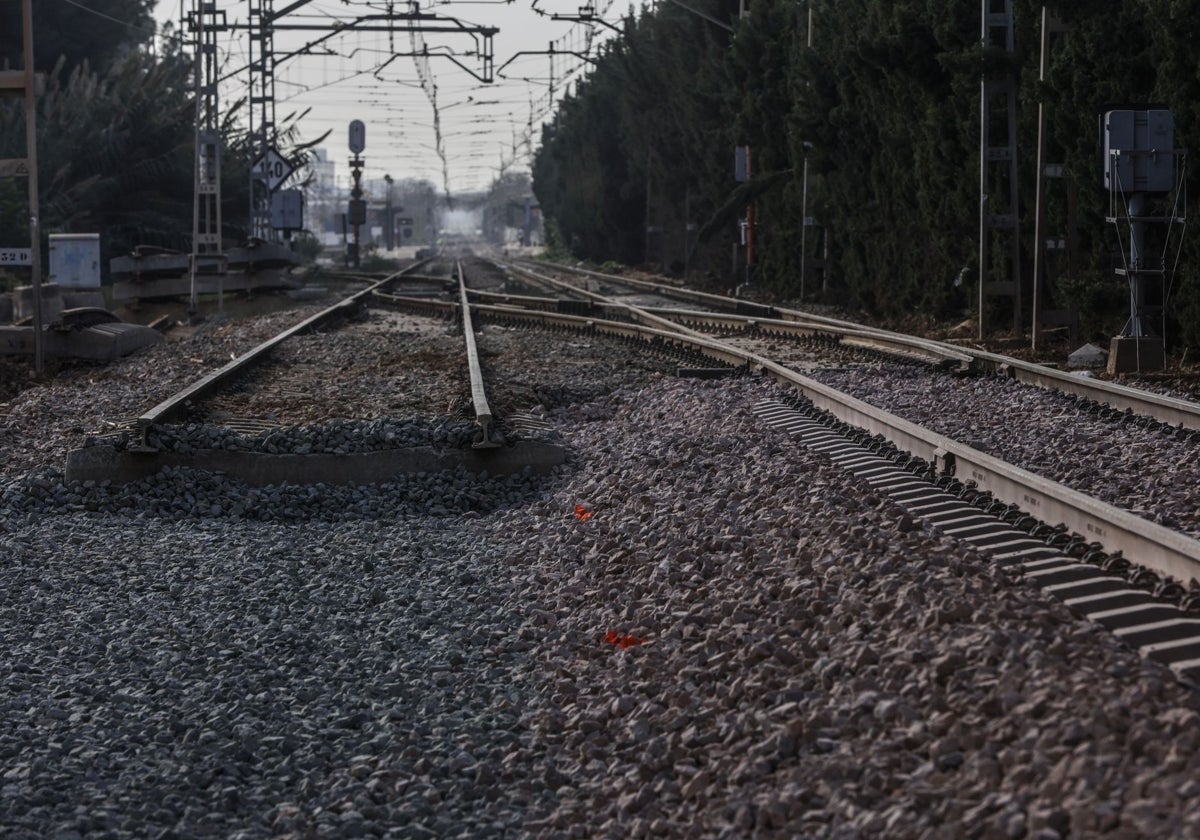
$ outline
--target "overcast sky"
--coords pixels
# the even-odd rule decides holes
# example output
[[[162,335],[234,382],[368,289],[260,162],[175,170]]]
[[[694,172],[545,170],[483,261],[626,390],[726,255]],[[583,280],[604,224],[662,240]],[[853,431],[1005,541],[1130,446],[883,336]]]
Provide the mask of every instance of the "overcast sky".
[[[574,79],[587,67],[569,55],[517,55],[524,51],[547,51],[552,40],[557,52],[585,50],[590,28],[595,31],[593,47],[612,33],[605,27],[552,20],[536,12],[576,15],[588,0],[537,0],[511,2],[426,2],[420,10],[472,26],[497,27],[493,42],[494,65],[501,74],[492,84],[483,84],[446,57],[431,57],[428,62],[441,115],[441,129],[451,191],[462,192],[486,188],[518,149],[512,168],[527,170],[529,149],[525,141],[532,115],[534,145],[538,138],[540,122],[563,92],[563,78]],[[347,126],[352,118],[366,123],[365,177],[426,178],[442,189],[443,173],[433,128],[433,109],[418,72],[418,59],[393,56],[393,51],[413,52],[411,35],[349,31],[322,44],[332,54],[299,55],[278,66],[276,80],[277,119],[311,107],[301,124],[306,141],[333,129],[324,145],[338,165],[339,177],[348,176]],[[281,21],[324,25],[386,10],[386,2],[314,0]],[[431,55],[450,53],[470,70],[483,74],[474,39],[464,34],[430,33],[422,35]],[[227,72],[248,64],[248,37],[240,33],[224,33],[220,43]],[[279,56],[326,34],[322,31],[279,32],[275,36],[275,52]],[[249,0],[217,0],[230,23],[248,20]],[[594,0],[597,12],[608,7],[605,19],[615,23],[630,10],[626,0]],[[160,21],[180,20],[181,0],[160,0],[156,15]],[[243,71],[222,95],[226,101],[245,95],[248,77]],[[285,8],[290,0],[275,0],[275,9]],[[192,0],[182,0],[183,11],[192,9]],[[555,99],[550,98],[552,63]],[[403,11],[407,4],[396,2],[392,7]]]

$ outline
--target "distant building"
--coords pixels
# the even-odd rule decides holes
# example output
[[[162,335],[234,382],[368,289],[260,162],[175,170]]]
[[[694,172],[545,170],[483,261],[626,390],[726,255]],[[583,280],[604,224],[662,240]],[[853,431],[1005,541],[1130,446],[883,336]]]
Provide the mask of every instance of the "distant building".
[[[306,225],[325,245],[332,245],[339,241],[341,236],[341,215],[344,211],[345,200],[338,190],[336,182],[336,163],[329,158],[328,151],[323,148],[313,148],[309,162],[311,176],[305,189],[307,213]]]

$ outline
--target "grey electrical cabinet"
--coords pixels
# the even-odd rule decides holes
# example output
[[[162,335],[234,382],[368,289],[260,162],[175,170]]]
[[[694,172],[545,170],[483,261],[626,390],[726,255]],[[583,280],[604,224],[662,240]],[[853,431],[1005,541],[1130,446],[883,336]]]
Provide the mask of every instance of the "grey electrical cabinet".
[[[99,288],[101,284],[100,261],[100,235],[93,233],[87,234],[49,234],[49,245],[50,281],[64,288]]]
[[[1104,145],[1104,185],[1108,190],[1126,194],[1140,192],[1169,193],[1176,185],[1173,114],[1168,110],[1114,110],[1104,113],[1103,135]]]
[[[300,189],[291,189],[272,193],[270,201],[270,209],[271,227],[276,230],[292,231],[303,229],[304,196]]]

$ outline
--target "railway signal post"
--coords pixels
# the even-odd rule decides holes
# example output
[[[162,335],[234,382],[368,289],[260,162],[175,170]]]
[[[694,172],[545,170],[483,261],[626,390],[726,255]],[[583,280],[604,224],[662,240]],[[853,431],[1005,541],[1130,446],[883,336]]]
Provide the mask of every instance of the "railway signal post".
[[[353,120],[349,125],[349,149],[354,155],[350,162],[353,180],[353,186],[348,211],[348,219],[353,228],[353,243],[347,258],[348,264],[356,268],[360,266],[360,226],[366,222],[366,202],[362,199],[363,193],[361,187],[361,171],[365,160],[359,156],[365,148],[365,124],[360,120]]]
[[[1106,111],[1103,121],[1104,183],[1110,195],[1107,221],[1117,227],[1119,239],[1129,250],[1122,252],[1123,264],[1114,271],[1129,283],[1130,316],[1121,334],[1111,340],[1108,367],[1109,374],[1163,370],[1165,363],[1164,336],[1155,332],[1153,320],[1162,318],[1175,266],[1168,264],[1173,231],[1177,225],[1181,235],[1185,221],[1182,197],[1186,159],[1183,150],[1174,148],[1174,120],[1172,112],[1164,108],[1144,106]],[[1150,247],[1151,237],[1156,247]]]

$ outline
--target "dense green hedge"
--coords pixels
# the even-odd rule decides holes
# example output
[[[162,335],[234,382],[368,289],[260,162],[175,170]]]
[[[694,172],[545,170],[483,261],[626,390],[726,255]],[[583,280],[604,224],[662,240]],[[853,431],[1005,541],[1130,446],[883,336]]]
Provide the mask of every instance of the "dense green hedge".
[[[798,295],[804,159],[809,163],[808,211],[828,232],[830,262],[825,297],[872,313],[893,317],[916,313],[952,318],[972,310],[977,273],[979,185],[979,83],[982,73],[1006,67],[1005,53],[980,46],[980,0],[751,0],[749,17],[737,21],[735,3],[696,0],[688,5],[734,25],[733,35],[670,2],[632,19],[547,127],[534,165],[534,186],[545,212],[577,257],[679,266],[686,259],[694,271],[721,286],[741,279],[730,257],[746,200],[754,196],[759,227],[758,285],[782,297]],[[1023,278],[1031,281],[1037,101],[1044,94],[1048,117],[1048,161],[1065,163],[1067,179],[1051,182],[1047,194],[1048,233],[1067,234],[1069,195],[1078,249],[1074,267],[1056,255],[1049,266],[1050,305],[1080,307],[1089,334],[1119,330],[1127,313],[1127,293],[1111,272],[1119,247],[1105,216],[1109,198],[1102,186],[1098,117],[1107,104],[1157,102],[1171,107],[1177,119],[1176,146],[1200,147],[1200,75],[1195,50],[1200,28],[1193,4],[1158,0],[1084,0],[1058,6],[1056,12],[1071,28],[1054,42],[1048,83],[1038,83],[1041,3],[1015,1]],[[1186,239],[1170,305],[1172,338],[1200,344],[1200,243]],[[740,188],[733,181],[733,148],[750,144],[756,179]],[[810,270],[806,293],[821,295],[820,283]],[[811,258],[820,237],[810,228],[806,245]],[[805,44],[811,5],[813,46]],[[683,235],[686,222],[696,223],[700,234]]]

